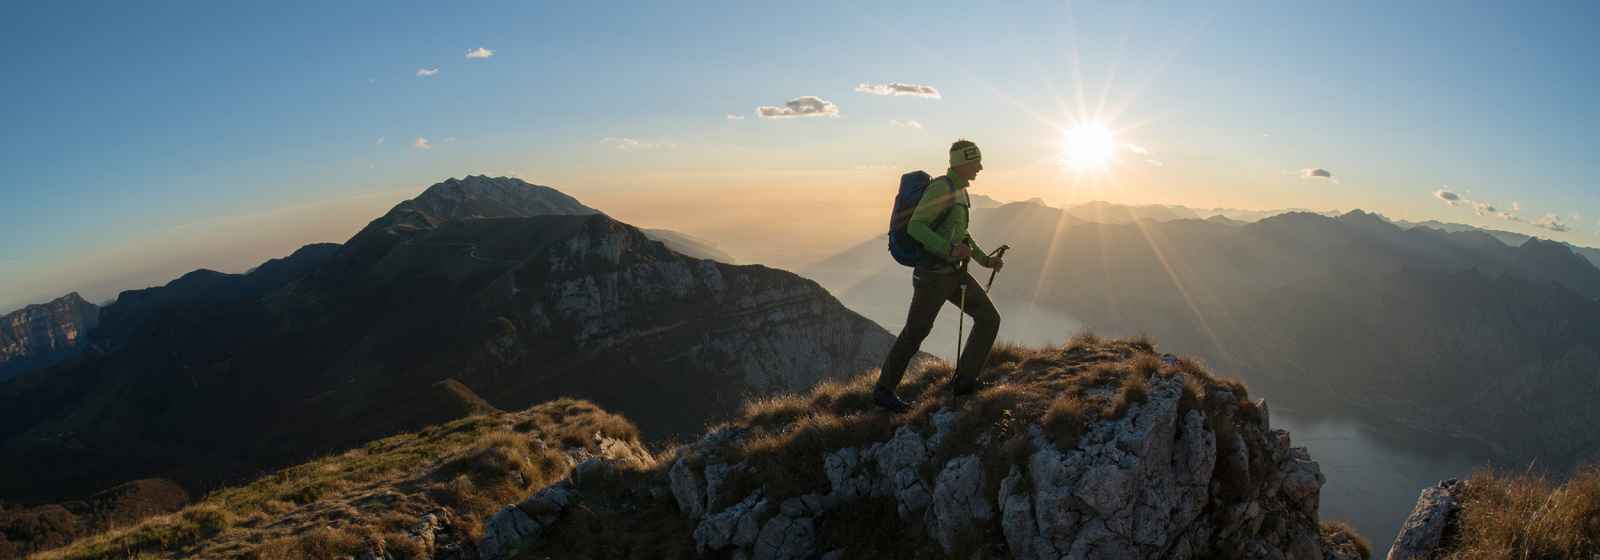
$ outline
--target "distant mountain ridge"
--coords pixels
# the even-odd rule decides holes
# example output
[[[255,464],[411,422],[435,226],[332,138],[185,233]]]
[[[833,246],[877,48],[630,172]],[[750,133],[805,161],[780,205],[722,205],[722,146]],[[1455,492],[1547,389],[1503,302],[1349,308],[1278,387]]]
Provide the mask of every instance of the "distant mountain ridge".
[[[1002,311],[1001,338],[1032,344],[1049,342],[1029,338],[1050,322],[1067,322],[1110,335],[1150,334],[1178,351],[1199,355],[1222,370],[1240,372],[1257,390],[1299,410],[1376,414],[1425,431],[1471,437],[1511,462],[1539,457],[1541,464],[1566,465],[1592,454],[1600,440],[1590,428],[1600,417],[1588,403],[1600,397],[1590,379],[1600,362],[1600,270],[1564,245],[1540,239],[1509,247],[1485,232],[1402,227],[1376,214],[1356,210],[1334,217],[1304,212],[1289,212],[1246,224],[1190,219],[1114,224],[1086,222],[1062,210],[1016,203],[973,211],[973,236],[990,248],[1006,242],[1013,248],[990,296]],[[894,331],[902,324],[909,271],[887,259],[882,242],[872,240],[802,272],[832,290],[841,300]],[[930,340],[952,340],[957,322],[948,313],[948,333],[937,329]],[[942,341],[933,350],[948,351],[952,345]],[[1540,402],[1539,413],[1525,406]]]
[[[639,420],[653,438],[695,430],[707,421],[731,413],[743,394],[802,388],[827,376],[853,373],[879,364],[893,336],[849,310],[815,284],[783,271],[689,258],[553,189],[502,178],[471,177],[440,183],[378,218],[344,244],[313,245],[240,275],[198,270],[159,288],[128,291],[109,307],[95,336],[101,351],[0,384],[0,453],[29,460],[0,463],[0,497],[25,501],[81,495],[133,478],[164,475],[195,490],[323,450],[453,418],[480,401],[508,410],[563,395],[587,397]]]
[[[47,303],[28,306],[0,317],[0,380],[25,371],[51,365],[74,357],[81,351],[85,335],[99,324],[100,308],[85,300],[75,291]]]

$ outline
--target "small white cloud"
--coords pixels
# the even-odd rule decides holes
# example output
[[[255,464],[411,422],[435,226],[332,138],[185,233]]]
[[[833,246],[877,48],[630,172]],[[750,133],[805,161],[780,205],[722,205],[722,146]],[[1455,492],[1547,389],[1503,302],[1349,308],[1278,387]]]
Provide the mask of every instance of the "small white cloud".
[[[1149,150],[1144,147],[1132,144],[1126,144],[1126,149],[1133,153],[1141,155],[1149,155]]]
[[[875,84],[860,83],[854,91],[884,96],[912,96],[925,98],[938,99],[942,98],[940,93],[935,87],[924,85],[899,83]]]
[[[1454,206],[1463,201],[1459,194],[1449,190],[1446,188],[1442,188],[1434,191],[1433,195],[1437,198],[1445,202],[1447,205]]]
[[[1510,212],[1520,212],[1521,210],[1520,202],[1514,200],[1511,205]]]
[[[909,120],[903,121],[895,120],[891,120],[890,124],[897,127],[904,127],[918,129],[924,129],[923,125],[919,122],[915,120]]]
[[[1302,178],[1313,179],[1317,178],[1330,180],[1333,178],[1331,172],[1322,168],[1305,168],[1300,171],[1300,175]]]
[[[1161,161],[1153,159],[1146,159],[1146,163],[1156,167],[1163,167],[1166,165]]]
[[[416,72],[416,77],[431,77],[436,75],[440,72],[439,68],[436,67],[432,68],[419,68]]]
[[[376,145],[381,145],[385,143],[387,137],[381,136],[376,139],[375,144]]]
[[[1472,201],[1471,205],[1475,213],[1479,216],[1485,216],[1496,215],[1498,212],[1497,208],[1493,205],[1489,203],[1478,201]]]
[[[471,59],[486,59],[495,55],[494,51],[482,47],[478,47],[467,52],[464,58]]]
[[[770,119],[825,116],[836,117],[839,113],[838,107],[833,103],[814,96],[803,96],[787,101],[783,107],[767,106],[758,107],[757,113],[760,117]]]
[[[423,150],[428,150],[433,147],[429,140],[424,137],[417,137],[413,143],[413,148]]]
[[[733,114],[727,114],[726,117],[727,120],[744,120],[745,118],[744,116]]]
[[[632,151],[649,150],[661,148],[671,148],[676,146],[668,142],[647,142],[632,138],[622,137],[605,137],[596,142],[601,145],[611,147],[623,151]]]

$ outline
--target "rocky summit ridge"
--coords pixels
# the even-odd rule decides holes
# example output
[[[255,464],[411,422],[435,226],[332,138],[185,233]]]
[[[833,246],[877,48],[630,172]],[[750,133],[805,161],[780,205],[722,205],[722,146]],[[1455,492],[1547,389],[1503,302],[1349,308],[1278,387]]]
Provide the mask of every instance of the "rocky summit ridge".
[[[870,408],[871,372],[849,382],[825,382],[809,393],[750,402],[742,419],[712,428],[702,438],[662,455],[654,466],[600,461],[498,512],[486,522],[477,550],[481,558],[626,558],[666,540],[679,543],[678,557],[778,559],[837,558],[1181,558],[1339,559],[1367,557],[1367,544],[1341,525],[1319,523],[1317,508],[1324,477],[1304,447],[1293,447],[1289,432],[1271,427],[1265,401],[1250,401],[1243,385],[1215,378],[1190,361],[1155,355],[1147,342],[1079,340],[1063,348],[1002,348],[985,376],[996,385],[967,400],[954,400],[939,391],[950,370],[939,362],[915,372],[908,388],[920,401],[916,410],[893,416]],[[644,517],[671,529],[638,535],[615,530],[644,524]]]
[[[658,558],[830,559],[857,558],[1190,558],[1348,559],[1369,557],[1366,542],[1339,524],[1322,524],[1316,512],[1323,478],[1318,464],[1282,430],[1272,428],[1266,405],[1236,382],[1214,377],[1192,361],[1155,353],[1150,343],[1079,337],[1060,347],[1000,346],[984,376],[993,386],[960,401],[943,391],[952,370],[937,359],[915,363],[901,391],[916,399],[915,409],[897,415],[876,410],[869,400],[874,371],[807,390],[748,400],[738,419],[712,426],[691,442],[658,450],[643,446],[632,423],[586,402],[562,399],[514,413],[493,411],[381,440],[216,492],[189,508],[47,552],[40,558],[69,559],[136,553],[141,557],[437,559]]]

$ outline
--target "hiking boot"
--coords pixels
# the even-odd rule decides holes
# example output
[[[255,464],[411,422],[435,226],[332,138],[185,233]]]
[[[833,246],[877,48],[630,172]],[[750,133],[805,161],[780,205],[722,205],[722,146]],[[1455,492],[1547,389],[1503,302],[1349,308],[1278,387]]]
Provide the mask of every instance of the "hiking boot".
[[[893,391],[880,386],[874,388],[872,397],[875,404],[890,411],[898,413],[904,412],[910,409],[911,405],[898,397]]]
[[[988,388],[993,384],[975,379],[967,379],[953,379],[950,383],[952,393],[956,396],[967,396]]]

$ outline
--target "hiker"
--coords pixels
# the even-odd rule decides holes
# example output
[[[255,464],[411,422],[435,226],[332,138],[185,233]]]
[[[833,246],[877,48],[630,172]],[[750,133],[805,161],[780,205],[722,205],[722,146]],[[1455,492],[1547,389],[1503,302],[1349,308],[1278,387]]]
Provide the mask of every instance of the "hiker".
[[[974,319],[974,326],[949,385],[956,396],[969,395],[981,388],[978,379],[998,332],[1000,317],[981,285],[965,270],[968,259],[996,271],[1004,265],[1003,258],[986,254],[968,234],[970,202],[967,188],[983,168],[979,149],[973,142],[962,139],[950,145],[948,174],[929,181],[902,230],[922,252],[913,259],[902,258],[903,249],[896,246],[897,223],[895,215],[891,217],[891,251],[902,264],[915,263],[912,278],[913,293],[906,321],[886,359],[873,393],[874,402],[884,408],[901,413],[911,407],[894,392],[909,362],[931,330],[937,316],[945,302],[963,306],[963,284],[965,284],[964,311]],[[914,172],[902,178],[902,193],[907,193],[907,180],[927,173]],[[897,200],[897,212],[905,201]]]

